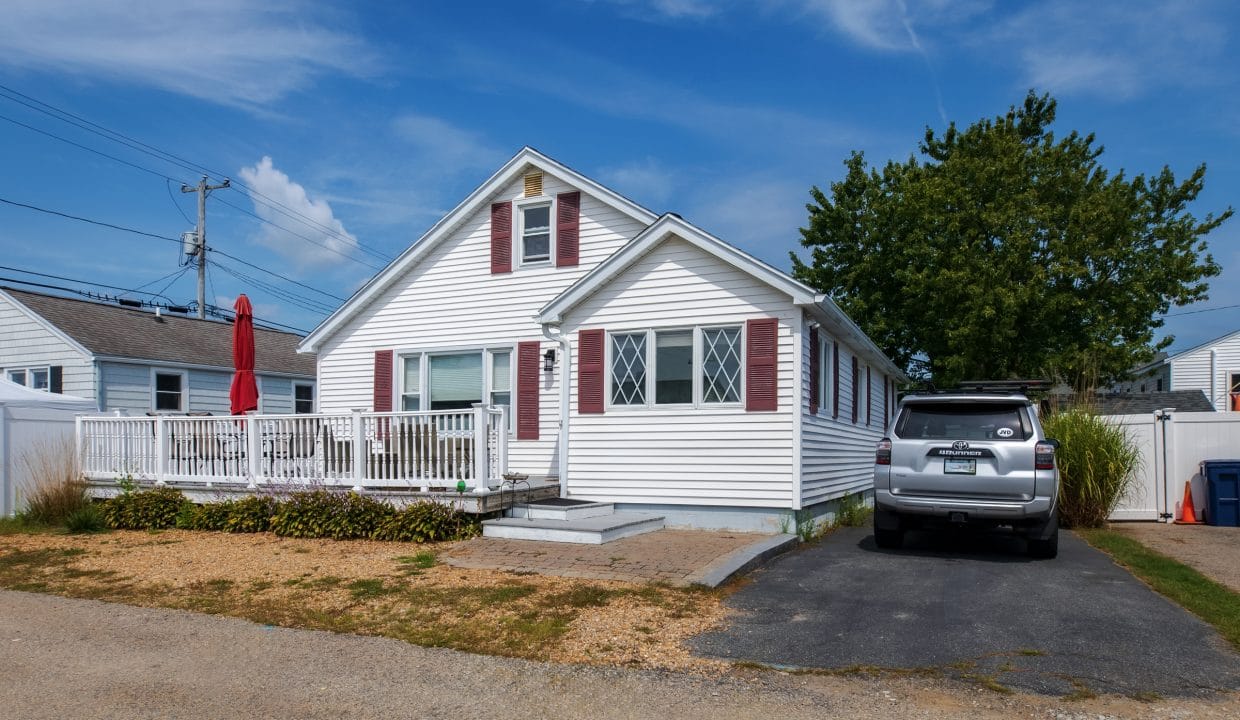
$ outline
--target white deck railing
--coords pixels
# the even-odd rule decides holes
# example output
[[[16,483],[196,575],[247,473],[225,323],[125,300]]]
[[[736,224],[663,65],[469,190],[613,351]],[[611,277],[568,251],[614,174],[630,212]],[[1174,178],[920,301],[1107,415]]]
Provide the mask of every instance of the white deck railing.
[[[434,488],[455,488],[462,480],[471,491],[484,492],[492,485],[499,485],[507,466],[507,408],[476,405],[470,410],[454,411],[280,415],[119,417],[115,416],[80,416],[77,421],[77,443],[85,475],[91,480],[115,480],[125,477],[162,483],[243,484],[250,488],[276,484],[349,485],[358,490],[368,487],[417,489],[426,492]]]

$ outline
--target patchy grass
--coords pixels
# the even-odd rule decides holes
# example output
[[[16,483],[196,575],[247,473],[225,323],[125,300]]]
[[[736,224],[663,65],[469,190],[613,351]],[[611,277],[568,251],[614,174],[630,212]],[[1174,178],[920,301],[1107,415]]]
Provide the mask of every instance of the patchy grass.
[[[1110,530],[1079,530],[1079,534],[1093,546],[1109,554],[1113,559],[1151,587],[1213,626],[1236,650],[1240,651],[1240,595],[1225,586],[1211,580],[1192,568],[1150,549],[1133,539]]]
[[[401,556],[408,546],[361,542],[343,548],[338,542],[289,545],[257,537],[238,537],[174,530],[156,538],[139,531],[117,531],[105,536],[67,536],[62,533],[13,536],[0,542],[0,587],[148,607],[164,607],[243,618],[263,624],[389,637],[421,645],[538,660],[668,668],[723,667],[723,663],[694,659],[680,643],[721,618],[724,592],[459,569],[438,562],[436,547]]]

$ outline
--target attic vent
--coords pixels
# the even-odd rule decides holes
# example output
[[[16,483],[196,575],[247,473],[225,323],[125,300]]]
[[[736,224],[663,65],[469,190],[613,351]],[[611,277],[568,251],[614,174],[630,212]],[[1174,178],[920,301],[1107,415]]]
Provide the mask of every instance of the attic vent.
[[[541,172],[532,172],[524,176],[524,185],[525,191],[524,193],[526,197],[537,197],[543,195],[543,176]]]

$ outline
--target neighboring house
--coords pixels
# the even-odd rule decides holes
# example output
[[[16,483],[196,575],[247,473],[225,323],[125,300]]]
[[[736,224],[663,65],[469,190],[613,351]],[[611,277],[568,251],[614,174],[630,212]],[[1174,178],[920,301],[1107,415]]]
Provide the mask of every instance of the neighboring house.
[[[0,372],[5,379],[33,389],[92,398],[101,411],[228,414],[232,364],[232,327],[230,323],[153,313],[137,309],[10,288],[0,288]],[[255,328],[256,370],[260,395],[260,413],[313,412],[315,399],[315,365],[313,357],[295,352],[301,338],[295,334]]]
[[[1134,371],[1134,380],[1117,385],[1114,389],[1121,391],[1149,391],[1164,390],[1173,391],[1198,390],[1203,391],[1216,411],[1240,411],[1240,331],[1235,331],[1181,352],[1160,358]]]
[[[564,496],[617,503],[617,509],[657,509],[673,523],[721,527],[777,527],[791,512],[871,488],[874,451],[896,403],[895,384],[907,379],[830,299],[672,214],[659,216],[532,149],[526,147],[304,339],[301,350],[317,353],[321,411],[453,410],[480,403],[513,407],[507,470],[559,480]]]

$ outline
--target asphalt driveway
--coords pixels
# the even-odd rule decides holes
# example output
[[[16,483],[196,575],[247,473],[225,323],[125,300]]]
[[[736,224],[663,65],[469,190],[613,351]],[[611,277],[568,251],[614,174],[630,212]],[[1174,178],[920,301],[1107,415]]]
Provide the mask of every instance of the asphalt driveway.
[[[879,551],[868,528],[847,528],[834,533],[815,546],[783,556],[751,576],[752,582],[728,600],[740,612],[727,629],[697,637],[694,650],[708,656],[803,668],[845,669],[851,667],[932,668],[951,676],[989,677],[1006,686],[1059,695],[1084,690],[1124,694],[1207,695],[1216,690],[1240,690],[1240,659],[1210,627],[1157,594],[1071,533],[1062,532],[1058,559],[1034,561],[1025,557],[1021,540],[1000,535],[942,535],[909,533],[903,550]]]

